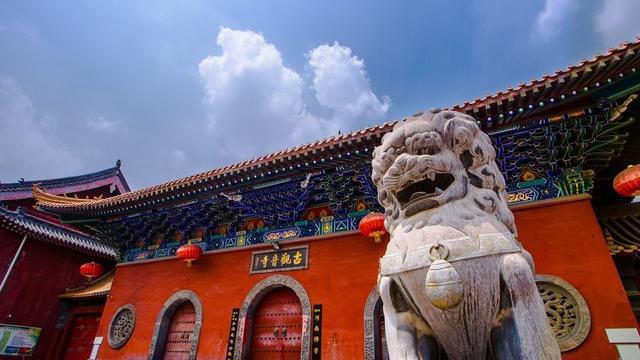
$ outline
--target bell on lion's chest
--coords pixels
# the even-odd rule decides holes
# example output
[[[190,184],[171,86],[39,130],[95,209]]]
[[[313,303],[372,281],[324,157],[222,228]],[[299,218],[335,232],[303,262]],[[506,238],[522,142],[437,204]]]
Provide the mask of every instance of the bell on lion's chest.
[[[462,300],[463,294],[463,287],[461,279],[454,267],[446,260],[438,259],[433,261],[429,269],[426,277],[425,290],[427,297],[434,306],[442,310],[446,310],[455,306]]]

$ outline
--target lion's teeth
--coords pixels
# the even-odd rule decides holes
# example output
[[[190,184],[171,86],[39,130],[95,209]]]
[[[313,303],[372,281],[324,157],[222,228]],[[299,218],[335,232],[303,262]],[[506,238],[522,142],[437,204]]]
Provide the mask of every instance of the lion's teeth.
[[[428,175],[427,173],[427,178],[432,181],[436,180],[435,179],[436,174],[434,173],[429,173]]]
[[[444,191],[438,187],[437,186],[434,192],[434,194],[439,195],[443,193],[444,193]]]

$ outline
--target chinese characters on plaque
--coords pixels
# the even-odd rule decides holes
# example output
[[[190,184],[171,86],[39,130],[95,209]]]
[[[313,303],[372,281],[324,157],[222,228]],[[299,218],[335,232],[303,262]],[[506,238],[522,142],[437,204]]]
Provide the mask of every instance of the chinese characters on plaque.
[[[302,247],[290,248],[278,250],[272,250],[256,252],[252,253],[252,261],[250,273],[258,273],[300,269],[306,269],[308,266],[308,246],[304,246]]]

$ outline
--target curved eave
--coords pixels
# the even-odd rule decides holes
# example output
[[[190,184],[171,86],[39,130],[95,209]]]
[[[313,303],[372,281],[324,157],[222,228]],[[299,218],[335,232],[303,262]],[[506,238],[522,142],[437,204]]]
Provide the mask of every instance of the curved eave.
[[[117,251],[113,248],[101,242],[94,238],[83,233],[66,228],[31,215],[27,214],[21,209],[13,211],[0,206],[0,226],[10,231],[56,245],[85,253],[107,259],[112,260],[117,257]]]
[[[449,109],[468,113],[480,120],[482,128],[489,128],[502,125],[529,116],[537,111],[542,107],[557,104],[561,96],[567,95],[569,97],[584,95],[628,76],[636,74],[638,65],[640,61],[640,36],[634,41],[620,44],[617,48],[611,49],[606,53],[597,55],[589,60],[584,60],[579,63],[526,83],[522,83],[515,87],[510,87],[505,90],[453,106]],[[511,116],[507,114],[510,110],[514,112]],[[500,114],[506,115],[499,119]],[[550,102],[551,97],[555,100]]]
[[[129,186],[118,164],[114,167],[92,173],[75,176],[61,178],[29,181],[23,181],[16,183],[0,183],[0,201],[26,199],[32,197],[32,186],[37,185],[51,194],[60,195],[68,193],[74,193],[93,189],[105,186],[113,186],[121,193],[131,192]]]
[[[83,285],[78,287],[65,289],[63,293],[58,297],[62,299],[90,299],[106,297],[110,292],[114,276],[114,271],[111,271],[101,277]]]
[[[64,203],[64,201],[38,201],[38,208],[45,211],[62,215],[67,214],[75,214],[108,216],[116,213],[124,207],[128,210],[134,211],[145,206],[157,203],[160,199],[173,196],[178,198],[193,195],[199,192],[245,185],[254,179],[264,182],[299,171],[301,164],[307,164],[306,171],[312,171],[328,166],[319,160],[324,156],[328,159],[333,154],[339,154],[332,160],[334,165],[349,162],[338,158],[341,152],[348,154],[359,152],[359,148],[364,148],[369,152],[365,157],[370,158],[373,147],[378,143],[382,136],[392,129],[396,121],[351,133],[335,136],[238,163],[147,188],[103,199],[77,203]],[[365,158],[364,154],[358,156]]]

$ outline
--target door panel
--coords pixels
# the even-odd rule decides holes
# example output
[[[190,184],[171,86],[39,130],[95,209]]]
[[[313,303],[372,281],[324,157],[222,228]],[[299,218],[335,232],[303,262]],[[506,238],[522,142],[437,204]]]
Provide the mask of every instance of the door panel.
[[[167,338],[165,344],[163,359],[168,360],[175,360],[188,359],[189,357],[195,327],[196,317],[194,305],[188,301],[178,307],[173,315],[167,334]]]
[[[292,289],[284,287],[270,291],[261,301],[253,315],[250,350],[250,358],[258,360],[265,359],[291,360],[300,358],[302,338],[302,308],[299,299]]]
[[[73,325],[67,343],[67,347],[64,356],[64,360],[85,360],[89,358],[93,347],[93,343],[100,320],[101,314],[97,313],[91,314],[82,314],[73,316]]]

